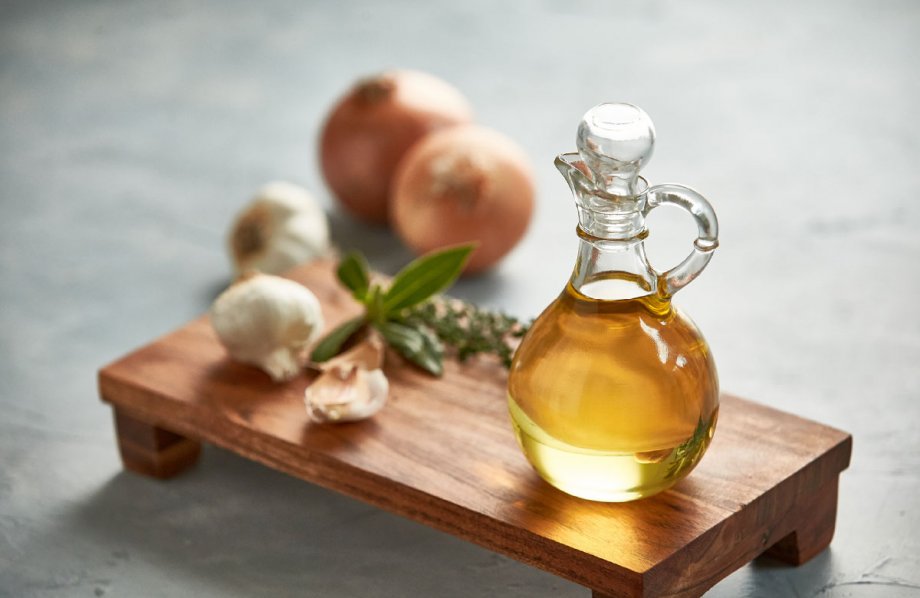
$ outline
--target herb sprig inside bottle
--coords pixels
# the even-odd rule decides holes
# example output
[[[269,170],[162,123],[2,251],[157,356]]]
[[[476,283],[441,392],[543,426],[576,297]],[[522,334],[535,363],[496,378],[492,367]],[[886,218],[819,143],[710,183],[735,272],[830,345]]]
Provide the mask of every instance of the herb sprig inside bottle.
[[[515,343],[526,331],[527,327],[511,316],[483,309],[469,303],[440,296],[459,276],[474,246],[463,245],[431,252],[415,260],[398,273],[387,288],[372,282],[366,259],[360,253],[352,252],[341,261],[337,269],[338,279],[365,308],[364,314],[345,322],[334,329],[317,344],[311,355],[313,362],[322,363],[340,353],[369,326],[377,330],[388,344],[410,362],[436,376],[442,375],[446,344],[462,362],[473,355],[482,353],[496,355],[508,367]]]

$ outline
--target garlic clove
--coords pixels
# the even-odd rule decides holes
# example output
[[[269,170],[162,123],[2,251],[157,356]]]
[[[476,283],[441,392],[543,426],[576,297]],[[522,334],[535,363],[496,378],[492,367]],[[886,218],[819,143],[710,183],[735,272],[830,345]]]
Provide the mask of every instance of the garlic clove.
[[[323,318],[319,301],[311,291],[299,283],[272,275],[258,274],[237,281],[218,297],[210,311],[210,321],[219,339],[235,360],[262,368],[276,382],[293,379],[307,360],[306,349],[317,337],[323,328]]]
[[[318,423],[329,423],[355,421],[368,418],[380,411],[387,401],[389,388],[388,380],[381,369],[368,370],[353,364],[341,364],[325,371],[305,390],[305,403],[309,417]]]
[[[229,235],[229,247],[234,266],[238,274],[255,271],[276,274],[298,265],[328,254],[330,249],[328,220],[319,203],[302,187],[286,182],[274,182],[263,187],[249,205],[238,215]]]

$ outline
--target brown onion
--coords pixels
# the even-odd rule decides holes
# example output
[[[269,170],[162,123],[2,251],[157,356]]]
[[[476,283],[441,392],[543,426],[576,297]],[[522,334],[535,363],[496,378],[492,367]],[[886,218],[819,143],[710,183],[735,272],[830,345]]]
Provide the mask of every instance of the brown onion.
[[[399,163],[409,148],[428,133],[443,127],[472,121],[472,111],[468,102],[454,87],[433,76],[417,71],[397,70],[359,81],[353,89],[337,103],[328,117],[321,135],[320,147],[322,172],[328,184],[341,203],[354,215],[371,222],[386,223],[388,216],[388,199],[393,175]]]
[[[391,220],[398,234],[409,247],[419,254],[441,247],[472,241],[479,242],[464,271],[470,273],[482,271],[492,266],[508,253],[522,238],[530,222],[534,205],[534,181],[529,162],[523,151],[512,141],[497,132],[475,125],[463,125],[433,133],[414,146],[401,163],[394,179],[390,209]]]

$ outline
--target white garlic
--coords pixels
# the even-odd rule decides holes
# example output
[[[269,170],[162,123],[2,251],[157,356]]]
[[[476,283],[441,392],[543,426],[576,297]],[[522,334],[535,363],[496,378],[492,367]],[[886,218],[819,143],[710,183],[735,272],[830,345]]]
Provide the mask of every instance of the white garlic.
[[[295,266],[328,254],[330,248],[328,220],[322,208],[304,188],[288,182],[273,182],[263,187],[249,205],[237,217],[228,238],[230,254],[238,274],[257,271],[276,275]]]
[[[374,330],[367,337],[352,349],[318,366],[323,372],[305,391],[304,399],[308,414],[312,420],[322,423],[356,421],[370,417],[380,411],[387,401],[389,389],[388,381],[382,370],[385,348],[383,341]]]
[[[211,323],[220,340],[234,359],[259,367],[269,374],[274,381],[282,381],[292,379],[306,363],[305,349],[320,333],[324,325],[320,303],[311,291],[299,283],[273,275],[255,274],[236,282],[216,299],[210,311]]]
[[[355,421],[368,418],[377,413],[386,403],[389,387],[387,378],[380,369],[368,370],[355,366],[332,369],[324,373],[308,387],[305,393],[305,402],[309,416],[315,421],[322,423]]]

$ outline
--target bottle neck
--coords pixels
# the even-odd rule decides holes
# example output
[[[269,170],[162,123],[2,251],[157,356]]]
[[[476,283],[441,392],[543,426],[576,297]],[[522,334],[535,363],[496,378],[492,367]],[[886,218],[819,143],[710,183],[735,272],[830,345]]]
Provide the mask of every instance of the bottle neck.
[[[634,205],[630,205],[625,211],[603,211],[591,209],[579,203],[578,208],[579,229],[588,236],[602,240],[619,241],[627,241],[640,237],[644,239],[647,234],[644,214]]]
[[[648,262],[644,247],[644,240],[647,236],[647,231],[643,226],[632,230],[633,234],[611,237],[601,238],[590,233],[580,224],[577,229],[579,240],[579,249],[575,267],[570,281],[574,290],[587,297],[600,300],[625,300],[657,293],[657,275]]]
[[[573,186],[580,228],[591,236],[603,239],[618,240],[627,240],[645,234],[645,215],[648,203],[646,181],[640,177],[637,182],[639,192],[622,195],[611,194],[586,184]]]

